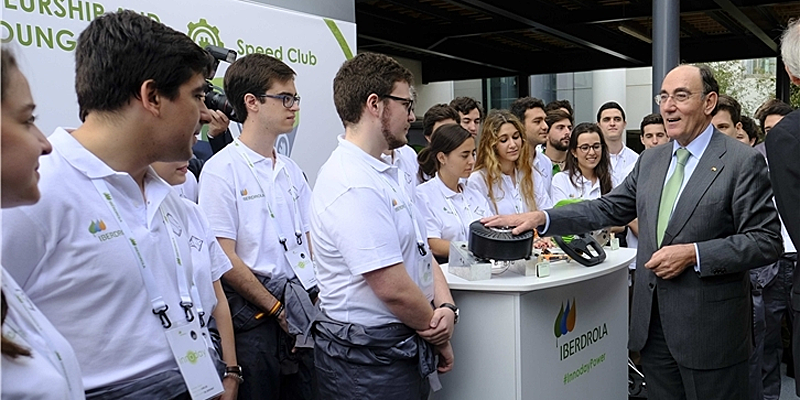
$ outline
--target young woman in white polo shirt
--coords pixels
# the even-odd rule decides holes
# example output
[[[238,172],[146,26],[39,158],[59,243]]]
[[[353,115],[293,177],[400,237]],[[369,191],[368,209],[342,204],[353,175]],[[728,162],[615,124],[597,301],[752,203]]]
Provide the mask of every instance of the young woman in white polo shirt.
[[[569,199],[595,199],[611,191],[616,184],[611,169],[607,145],[599,127],[594,123],[582,123],[574,128],[570,138],[570,143],[564,170],[554,175],[551,187],[551,197],[554,204],[562,200]]]
[[[226,372],[222,380],[225,390],[222,400],[236,399],[239,384],[241,380],[241,370],[237,362],[233,327],[227,299],[220,282],[221,276],[232,268],[231,262],[218,243],[201,208],[181,191],[183,183],[195,177],[188,171],[188,162],[156,162],[151,165],[157,174],[177,191],[184,200],[187,208],[188,233],[185,237],[190,241],[190,245],[194,282],[192,282],[192,297],[198,297],[198,313],[203,312],[202,320],[206,323],[212,315],[220,336],[222,357],[226,365]]]
[[[447,262],[450,241],[467,241],[469,225],[476,220],[493,214],[485,197],[475,189],[466,185],[466,180],[471,174],[475,161],[475,141],[469,131],[457,124],[448,124],[440,127],[432,134],[430,143],[418,156],[421,171],[434,178],[417,187],[415,204],[425,221],[429,245],[434,255],[441,262]]]
[[[77,359],[71,346],[31,301],[11,276],[2,268],[2,399],[85,399],[81,374]],[[0,89],[2,100],[2,127],[0,134],[2,185],[0,204],[4,208],[33,204],[39,200],[40,194],[38,187],[39,175],[37,171],[39,157],[51,152],[52,146],[34,124],[34,105],[27,80],[17,67],[14,58],[6,49],[2,49],[0,71],[1,79]]]
[[[478,147],[475,170],[469,178],[469,185],[475,188],[486,197],[494,214],[514,214],[549,208],[553,206],[543,181],[537,180],[533,172],[531,150],[524,132],[524,127],[517,117],[506,110],[497,110],[491,112],[484,122]]]

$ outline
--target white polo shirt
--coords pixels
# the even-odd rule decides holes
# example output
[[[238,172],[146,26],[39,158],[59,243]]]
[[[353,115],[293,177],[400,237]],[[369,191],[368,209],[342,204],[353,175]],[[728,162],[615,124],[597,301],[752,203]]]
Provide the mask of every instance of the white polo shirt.
[[[601,197],[600,179],[597,179],[594,183],[580,175],[575,176],[575,182],[570,181],[568,171],[563,171],[558,173],[553,177],[551,197],[554,205],[563,199],[582,199],[586,200],[595,199]],[[612,175],[612,188],[617,186],[620,182],[616,176]]]
[[[153,273],[157,288],[169,307],[167,314],[174,325],[185,321],[176,280],[176,263],[168,229],[172,229],[178,240],[180,254],[189,255],[189,242],[186,238],[187,217],[184,202],[151,168],[146,175],[144,187],[146,202],[139,186],[128,173],[115,171],[87,150],[61,127],[49,137],[54,152],[39,162],[41,200],[35,205],[3,210],[2,263],[42,312],[71,344],[78,358],[86,390],[105,387],[177,368],[158,316],[153,313],[138,264],[117,220],[92,183],[92,179],[104,179],[121,215],[129,226],[147,265]],[[169,216],[170,228],[165,225],[159,207]],[[187,279],[191,273],[191,261],[185,258]]]
[[[179,193],[180,197],[187,199],[197,204],[198,198],[198,183],[196,178],[193,173],[189,172],[186,175],[186,181],[182,184],[176,185],[172,187]]]
[[[535,175],[536,175],[534,179],[541,182],[541,186],[544,190],[544,192],[549,194],[553,175],[552,162],[547,155],[540,151],[534,151],[533,166]]]
[[[627,146],[623,145],[623,147],[619,154],[613,154],[609,153],[610,166],[614,179],[618,182],[622,182],[633,169],[639,156],[638,154]]]
[[[426,241],[425,225],[412,204],[409,195],[403,193],[397,184],[398,168],[373,157],[340,136],[338,146],[320,170],[312,197],[311,231],[317,266],[320,306],[329,317],[337,321],[372,326],[401,322],[375,294],[361,275],[402,262],[411,278],[431,302],[434,296],[432,271],[424,271],[417,265],[420,258],[412,216],[416,218],[422,241]]]
[[[402,182],[404,182],[409,193],[413,195],[415,187],[418,185],[418,175],[419,165],[416,152],[409,145],[405,145],[394,150],[394,156],[383,154],[381,156],[382,160],[388,164],[396,166],[401,173],[400,177]]]
[[[85,397],[79,364],[73,349],[67,341],[30,300],[9,274],[2,268],[2,282],[3,290],[9,309],[1,330],[3,337],[30,351],[31,356],[21,356],[14,358],[2,354],[2,385],[0,389],[1,399],[72,400],[83,400]]]
[[[477,190],[467,185],[462,185],[462,192],[456,192],[447,187],[437,174],[433,179],[422,184],[417,187],[415,204],[425,222],[426,229],[428,238],[436,238],[451,241],[467,241],[469,225],[476,220],[493,215],[491,208],[485,196],[481,195]]]
[[[488,193],[488,189],[485,179],[485,170],[479,170],[472,173],[468,181],[468,185],[474,188],[486,198],[492,213],[499,215],[522,213],[531,211],[524,200],[520,191],[519,185],[516,186],[509,175],[501,174],[499,183],[494,185],[493,191],[496,209]],[[541,210],[547,209],[552,207],[553,203],[544,183],[543,179],[537,179],[540,175],[533,171],[532,176],[534,187],[534,194],[537,207]],[[518,169],[516,172],[516,181],[519,182],[524,177]]]
[[[232,265],[229,259],[222,249],[209,225],[204,213],[198,205],[188,199],[183,199],[188,209],[187,215],[188,221],[188,233],[187,237],[195,273],[195,284],[198,289],[200,304],[205,313],[205,318],[207,322],[217,304],[217,299],[213,284],[221,278],[223,274],[232,269]]]
[[[299,224],[303,241],[307,240],[305,233],[309,231],[309,204],[311,192],[302,171],[296,163],[288,157],[276,154],[274,169],[272,159],[260,155],[240,141],[227,146],[206,162],[202,170],[199,188],[199,205],[206,215],[214,236],[235,240],[237,254],[254,273],[271,278],[293,278],[295,274],[284,255],[285,251],[279,240],[278,228],[286,240],[295,240],[295,201],[299,211]],[[253,163],[258,179],[252,173],[240,151]],[[276,220],[270,217],[267,202],[271,204]],[[262,193],[260,183],[266,193]]]

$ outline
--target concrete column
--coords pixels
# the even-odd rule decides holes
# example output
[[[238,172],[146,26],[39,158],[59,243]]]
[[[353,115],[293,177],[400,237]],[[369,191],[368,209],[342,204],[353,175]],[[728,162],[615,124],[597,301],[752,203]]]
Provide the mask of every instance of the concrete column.
[[[608,70],[603,70],[593,71],[592,82],[592,101],[593,107],[591,111],[591,122],[597,122],[596,117],[597,110],[605,103],[610,101],[614,101],[618,103],[627,111],[626,107],[627,81],[627,74],[625,69],[612,69]],[[622,142],[626,142],[625,134]]]
[[[679,64],[680,54],[679,42],[680,38],[680,4],[679,0],[653,0],[653,40],[652,49],[653,53],[652,57],[653,65],[653,89],[652,93],[654,97],[660,90],[662,81],[665,75],[673,68]],[[654,112],[659,112],[659,107],[653,103],[653,108]]]

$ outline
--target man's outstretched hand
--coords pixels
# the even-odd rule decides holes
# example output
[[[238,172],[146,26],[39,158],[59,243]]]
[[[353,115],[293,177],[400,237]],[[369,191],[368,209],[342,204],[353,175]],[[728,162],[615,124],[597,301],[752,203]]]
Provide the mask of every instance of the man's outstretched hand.
[[[506,215],[499,215],[487,217],[480,220],[486,227],[501,227],[505,226],[510,227],[515,227],[512,231],[513,235],[518,235],[524,232],[535,229],[536,227],[544,225],[546,221],[546,217],[542,211],[535,211],[526,213]]]

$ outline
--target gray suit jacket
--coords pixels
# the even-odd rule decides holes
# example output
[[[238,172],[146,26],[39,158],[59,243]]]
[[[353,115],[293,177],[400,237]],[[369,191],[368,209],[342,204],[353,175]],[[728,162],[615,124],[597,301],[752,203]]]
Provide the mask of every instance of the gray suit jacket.
[[[639,216],[639,238],[636,276],[630,326],[629,349],[637,351],[643,348],[647,340],[654,295],[657,290],[659,311],[668,348],[679,365],[695,369],[714,369],[726,367],[748,359],[751,345],[751,317],[748,269],[774,262],[783,251],[778,217],[771,200],[772,193],[763,156],[751,148],[726,136],[715,129],[709,144],[683,191],[665,233],[663,246],[686,243],[697,243],[699,253],[700,273],[690,265],[678,276],[668,281],[660,278],[643,266],[659,248],[656,237],[657,217],[662,190],[672,155],[672,144],[662,145],[642,153],[634,169],[622,184],[600,199],[549,210],[550,224],[547,234],[562,234],[583,232],[607,226],[623,226]]]

